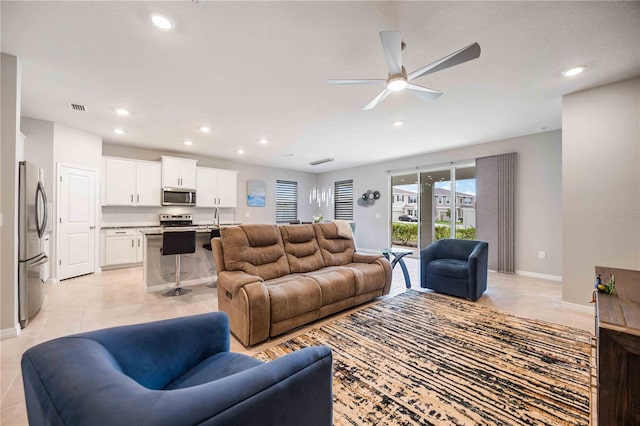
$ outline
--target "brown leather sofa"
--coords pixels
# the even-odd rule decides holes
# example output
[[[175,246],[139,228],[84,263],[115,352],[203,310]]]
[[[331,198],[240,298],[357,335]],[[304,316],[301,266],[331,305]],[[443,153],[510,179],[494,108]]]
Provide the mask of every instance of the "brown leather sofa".
[[[389,261],[381,255],[361,254],[356,252],[353,240],[339,236],[334,222],[308,225],[246,225],[221,228],[221,237],[212,239],[214,259],[218,274],[218,307],[228,314],[232,333],[246,346],[256,344],[305,324],[389,293],[392,273]]]

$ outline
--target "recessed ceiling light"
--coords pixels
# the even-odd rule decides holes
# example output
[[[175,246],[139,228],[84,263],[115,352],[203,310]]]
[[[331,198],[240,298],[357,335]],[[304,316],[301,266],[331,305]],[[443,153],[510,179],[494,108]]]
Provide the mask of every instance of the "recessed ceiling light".
[[[212,130],[209,127],[203,126],[199,128],[202,133],[208,133]]]
[[[159,14],[154,14],[156,15],[152,15],[151,19],[154,25],[159,28],[163,30],[169,30],[173,28],[174,26],[173,22],[167,17]]]
[[[401,178],[401,182],[404,182],[406,180],[402,179]]]
[[[123,116],[127,116],[129,115],[129,111],[123,108],[118,108],[115,110],[118,115]]]
[[[266,145],[267,143],[268,145],[268,140],[264,138],[262,138],[259,140],[260,144]]]
[[[284,154],[283,157],[292,157],[295,155],[291,153],[286,153],[288,154]]]
[[[184,143],[185,145],[190,146],[194,143],[193,142],[189,140],[185,140]]]
[[[404,123],[401,121],[395,121],[393,124],[394,127],[402,127]]]
[[[564,76],[569,77],[575,76],[581,74],[585,69],[585,67],[583,66],[579,66],[563,71],[562,73]]]
[[[123,129],[117,128],[115,130],[114,128],[114,133],[119,134],[117,135],[121,135],[125,134],[125,131]]]
[[[242,155],[244,154],[244,150],[242,149],[238,149],[237,152],[238,155]]]

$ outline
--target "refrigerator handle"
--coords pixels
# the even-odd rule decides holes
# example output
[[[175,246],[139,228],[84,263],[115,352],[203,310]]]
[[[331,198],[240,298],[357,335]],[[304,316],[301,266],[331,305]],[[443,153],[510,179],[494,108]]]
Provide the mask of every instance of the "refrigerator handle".
[[[44,255],[43,256],[40,260],[35,263],[28,265],[31,267],[39,266],[44,264],[48,262],[48,256]]]
[[[38,181],[38,184],[36,192],[35,206],[36,226],[39,238],[43,237],[45,230],[48,216],[47,207],[47,200],[46,193],[43,186],[41,181]],[[40,195],[41,195],[43,203],[43,214],[42,223],[39,222],[39,218],[38,213],[39,213]]]

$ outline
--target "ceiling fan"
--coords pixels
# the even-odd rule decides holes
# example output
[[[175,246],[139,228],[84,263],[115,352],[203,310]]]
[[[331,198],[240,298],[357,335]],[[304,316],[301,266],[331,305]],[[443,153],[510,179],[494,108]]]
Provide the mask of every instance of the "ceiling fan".
[[[329,84],[343,85],[356,84],[386,84],[385,88],[371,101],[362,109],[370,110],[384,100],[390,93],[406,89],[412,94],[425,101],[434,100],[441,96],[442,92],[413,84],[411,80],[478,58],[481,52],[480,46],[477,42],[440,59],[413,72],[408,74],[402,64],[402,55],[405,45],[400,31],[381,31],[380,37],[385,57],[389,71],[387,79],[328,79]]]

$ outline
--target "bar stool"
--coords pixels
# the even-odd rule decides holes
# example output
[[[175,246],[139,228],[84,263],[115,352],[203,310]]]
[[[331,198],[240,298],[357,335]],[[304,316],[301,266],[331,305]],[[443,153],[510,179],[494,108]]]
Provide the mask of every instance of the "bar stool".
[[[195,253],[196,231],[165,231],[163,234],[163,241],[162,252],[163,256],[172,255],[176,255],[176,286],[172,289],[161,294],[164,296],[179,296],[191,292],[191,289],[183,289],[180,284],[181,266],[181,254]]]

